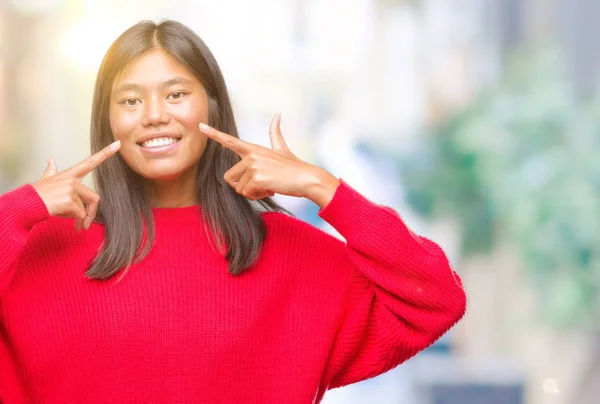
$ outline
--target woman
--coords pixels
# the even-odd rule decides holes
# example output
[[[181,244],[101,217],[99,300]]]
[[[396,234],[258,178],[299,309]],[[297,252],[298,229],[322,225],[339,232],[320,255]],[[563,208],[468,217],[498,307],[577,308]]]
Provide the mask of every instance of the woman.
[[[190,29],[174,21],[142,22],[125,31],[109,49],[99,69],[93,103],[91,132],[92,156],[61,173],[51,160],[41,180],[0,195],[0,402],[12,403],[319,403],[327,389],[350,384],[388,371],[433,343],[463,316],[467,302],[461,282],[438,245],[411,232],[393,209],[370,202],[341,179],[294,156],[284,142],[277,115],[270,127],[271,149],[239,140],[223,77],[209,49]],[[343,235],[346,243],[289,215],[270,198],[274,193],[307,198],[320,205],[319,215]],[[97,193],[81,184],[81,179],[93,171]]]

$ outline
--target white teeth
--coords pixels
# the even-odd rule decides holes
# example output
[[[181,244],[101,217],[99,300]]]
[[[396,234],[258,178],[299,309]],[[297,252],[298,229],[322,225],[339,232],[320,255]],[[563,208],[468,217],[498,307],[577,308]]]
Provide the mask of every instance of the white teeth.
[[[169,145],[177,142],[179,139],[168,137],[164,137],[162,138],[158,138],[143,142],[141,147],[148,148],[155,147],[159,147]]]

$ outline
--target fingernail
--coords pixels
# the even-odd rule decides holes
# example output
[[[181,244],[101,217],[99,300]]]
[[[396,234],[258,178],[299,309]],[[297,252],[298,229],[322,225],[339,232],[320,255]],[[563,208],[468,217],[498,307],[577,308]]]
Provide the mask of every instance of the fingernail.
[[[276,116],[277,123],[279,126],[281,118],[281,114],[279,112]]]
[[[114,142],[110,145],[111,150],[112,149],[113,150],[117,150],[120,146],[121,143],[120,140],[118,140]]]
[[[200,123],[199,125],[199,129],[204,132],[208,132],[210,128],[209,126],[203,123]]]

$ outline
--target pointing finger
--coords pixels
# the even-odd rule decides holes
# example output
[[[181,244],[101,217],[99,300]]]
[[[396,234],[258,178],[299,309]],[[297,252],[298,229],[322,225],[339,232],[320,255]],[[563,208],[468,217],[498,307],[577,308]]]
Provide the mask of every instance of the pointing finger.
[[[200,131],[204,133],[208,137],[216,141],[225,147],[235,152],[241,157],[243,157],[252,150],[253,145],[240,139],[236,137],[219,131],[203,123],[200,123],[199,126]]]
[[[80,178],[80,179],[84,177],[103,162],[116,153],[119,149],[121,145],[120,141],[116,141],[111,144],[100,151],[87,158],[81,162],[70,168],[68,171],[75,176]]]

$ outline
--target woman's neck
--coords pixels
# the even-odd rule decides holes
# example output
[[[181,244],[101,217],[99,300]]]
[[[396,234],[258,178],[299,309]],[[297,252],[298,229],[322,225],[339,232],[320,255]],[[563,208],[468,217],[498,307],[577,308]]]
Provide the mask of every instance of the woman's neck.
[[[200,202],[197,200],[195,175],[184,175],[180,177],[172,180],[149,180],[146,187],[151,207],[154,208],[176,208],[196,205]]]

